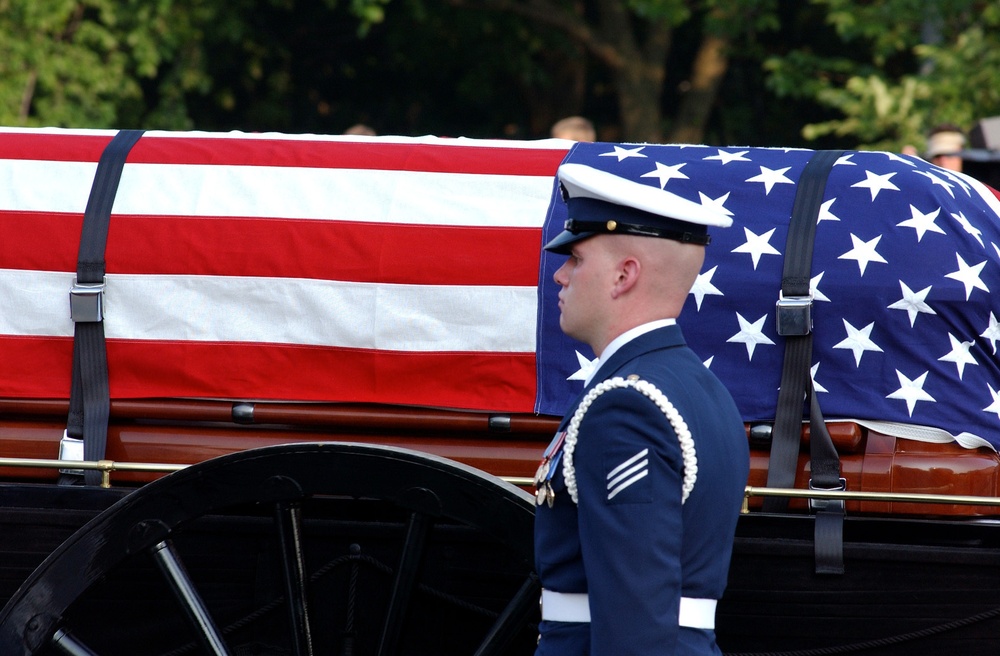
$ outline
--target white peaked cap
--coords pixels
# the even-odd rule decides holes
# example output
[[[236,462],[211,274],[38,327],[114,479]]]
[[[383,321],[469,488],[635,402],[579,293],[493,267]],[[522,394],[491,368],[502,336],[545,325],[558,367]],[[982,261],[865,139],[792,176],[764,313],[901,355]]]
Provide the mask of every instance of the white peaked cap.
[[[545,250],[558,253],[568,253],[572,244],[598,234],[630,234],[664,238],[700,244],[708,243],[707,227],[724,228],[732,225],[732,218],[716,208],[699,204],[662,189],[626,178],[582,164],[568,163],[559,166],[558,175],[569,210],[565,230],[544,246]]]

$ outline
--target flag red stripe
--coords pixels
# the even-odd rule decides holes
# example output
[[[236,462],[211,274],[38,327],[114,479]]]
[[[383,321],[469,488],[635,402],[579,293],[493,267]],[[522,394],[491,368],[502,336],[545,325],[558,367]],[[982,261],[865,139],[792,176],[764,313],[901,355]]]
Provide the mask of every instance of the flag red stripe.
[[[507,227],[429,226],[279,219],[115,215],[112,221],[106,253],[107,273],[284,277],[409,284],[532,286],[537,285],[541,229]],[[34,212],[0,212],[0,233],[8,237],[0,241],[0,260],[4,268],[49,271],[75,271],[82,217],[77,215]]]
[[[133,148],[128,157],[128,163],[146,163],[341,168],[532,176],[552,176],[566,154],[566,148],[531,148],[451,145],[445,142],[426,143],[360,142],[344,140],[193,137],[166,137],[144,136]],[[112,135],[38,134],[10,132],[0,137],[0,159],[18,159],[96,162]]]
[[[535,394],[535,354],[455,353],[410,353],[262,344],[247,345],[189,342],[166,343],[109,340],[107,347],[112,398],[202,397],[206,398],[373,402],[410,405],[444,405],[449,407],[514,412],[532,412]],[[0,336],[0,359],[8,370],[20,372],[16,377],[0,377],[0,397],[29,398],[69,398],[72,345],[71,338],[13,338]]]
[[[66,162],[97,162],[101,154],[113,137],[112,133],[91,135],[56,133],[35,133],[5,132],[0,135],[0,159],[25,160],[46,160]]]

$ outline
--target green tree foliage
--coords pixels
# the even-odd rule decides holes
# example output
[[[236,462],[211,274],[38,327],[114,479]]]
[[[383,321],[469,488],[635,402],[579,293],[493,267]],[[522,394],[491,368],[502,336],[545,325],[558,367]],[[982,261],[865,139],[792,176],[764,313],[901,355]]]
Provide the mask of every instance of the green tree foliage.
[[[723,144],[900,148],[909,142],[921,148],[927,128],[942,121],[969,127],[976,119],[1000,113],[1000,5],[991,0],[498,0],[57,0],[0,0],[0,123],[11,125],[277,131],[337,133],[355,122],[369,122],[381,133],[530,138],[545,136],[552,121],[579,112],[596,120],[604,138],[623,140],[681,140]]]
[[[190,123],[180,103],[183,93],[207,85],[208,81],[188,58],[196,55],[198,36],[195,26],[200,2],[181,3],[170,0],[0,0],[0,122],[9,125],[38,125],[108,127],[127,127],[154,115],[162,127],[188,127]],[[164,93],[152,105],[143,89],[143,82],[155,81]],[[167,72],[164,62],[172,62]]]
[[[770,88],[780,96],[810,98],[837,111],[837,118],[803,126],[803,134],[808,140],[833,135],[864,148],[898,150],[907,144],[923,148],[927,130],[938,123],[951,123],[969,128],[979,119],[1000,113],[1000,6],[993,0],[883,0],[879,2],[862,2],[858,0],[811,0],[813,7],[822,8],[825,22],[836,30],[839,39],[833,43],[835,50],[821,50],[807,44],[767,59]]]

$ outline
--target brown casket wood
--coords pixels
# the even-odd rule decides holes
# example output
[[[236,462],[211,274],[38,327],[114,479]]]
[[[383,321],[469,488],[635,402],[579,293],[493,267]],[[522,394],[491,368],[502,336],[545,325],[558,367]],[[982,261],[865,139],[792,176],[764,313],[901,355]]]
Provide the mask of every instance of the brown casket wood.
[[[112,423],[109,433],[107,459],[113,462],[188,465],[236,451],[265,446],[310,441],[346,441],[389,445],[414,449],[458,461],[527,487],[542,451],[558,425],[558,418],[529,415],[508,415],[375,405],[262,403],[240,404],[218,401],[158,401],[120,400],[112,402]],[[1000,456],[987,449],[965,449],[953,443],[941,444],[902,439],[869,430],[851,422],[829,422],[828,427],[840,457],[848,491],[990,497],[1000,496]],[[67,405],[64,401],[0,400],[0,458],[56,459],[59,441],[63,434]],[[998,507],[869,500],[848,502],[847,512],[931,516],[990,516],[1000,513]],[[751,473],[747,485],[756,488],[765,487],[769,444],[751,440]],[[55,481],[56,470],[0,467],[3,480]],[[122,471],[112,473],[112,484],[128,486],[148,482],[166,473]],[[795,488],[808,489],[808,426],[803,427],[803,446]],[[805,511],[805,501],[792,501],[792,509]],[[749,508],[759,509],[760,498],[751,498]]]

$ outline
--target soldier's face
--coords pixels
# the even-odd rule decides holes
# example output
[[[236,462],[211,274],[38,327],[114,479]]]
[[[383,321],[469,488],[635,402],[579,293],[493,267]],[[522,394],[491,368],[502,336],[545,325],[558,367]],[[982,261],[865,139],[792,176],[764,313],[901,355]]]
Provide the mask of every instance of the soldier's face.
[[[568,259],[554,274],[554,281],[562,287],[559,293],[560,326],[564,333],[592,346],[596,343],[593,339],[602,334],[606,320],[605,315],[609,290],[614,278],[614,268],[611,255],[606,248],[602,248],[601,237],[592,237],[575,244]]]

